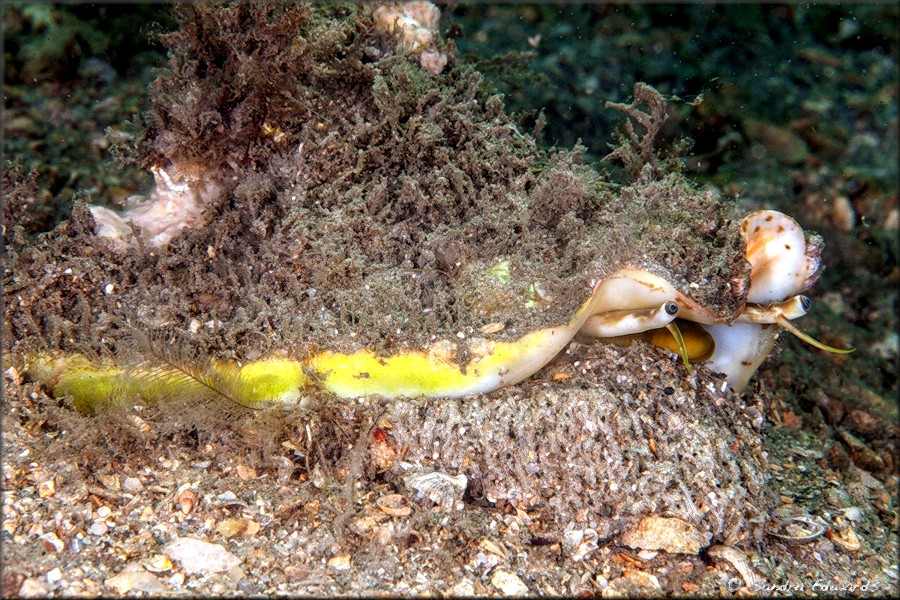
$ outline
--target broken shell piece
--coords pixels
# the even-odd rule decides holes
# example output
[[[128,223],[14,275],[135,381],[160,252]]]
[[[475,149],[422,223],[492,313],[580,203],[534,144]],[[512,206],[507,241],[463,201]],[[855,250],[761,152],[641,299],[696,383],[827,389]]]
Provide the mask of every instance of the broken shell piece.
[[[409,505],[405,497],[399,494],[390,494],[380,497],[376,500],[376,504],[381,511],[391,516],[402,517],[408,516],[412,513],[412,509]]]
[[[652,515],[645,518],[634,528],[619,536],[618,543],[639,550],[662,550],[673,553],[696,554],[710,542],[711,534],[704,534],[700,532],[690,523],[679,518]]]
[[[750,560],[744,553],[737,549],[729,546],[719,545],[710,547],[706,554],[713,558],[723,560],[728,562],[736,569],[743,579],[746,587],[751,590],[759,590],[764,583],[765,585],[765,579],[752,568]]]
[[[825,527],[810,517],[806,516],[799,516],[785,519],[773,525],[767,526],[766,533],[789,544],[799,545],[809,543],[822,536],[825,532]]]
[[[839,547],[846,552],[851,553],[859,551],[861,547],[861,543],[858,536],[852,528],[848,526],[847,528],[841,531],[829,528],[825,530],[826,537]]]
[[[465,475],[452,476],[442,472],[432,472],[425,474],[415,474],[404,477],[403,480],[407,487],[416,492],[418,496],[427,498],[446,511],[454,510],[461,510],[463,506],[462,500],[468,481]]]
[[[197,496],[195,492],[189,489],[186,489],[177,495],[176,502],[181,511],[186,515],[190,513],[197,503]]]

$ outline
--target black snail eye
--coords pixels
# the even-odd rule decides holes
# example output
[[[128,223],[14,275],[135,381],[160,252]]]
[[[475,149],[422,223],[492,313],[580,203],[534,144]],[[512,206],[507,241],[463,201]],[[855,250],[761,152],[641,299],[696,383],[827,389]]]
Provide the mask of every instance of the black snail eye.
[[[804,311],[809,311],[809,310],[811,306],[811,301],[809,297],[805,296],[800,296],[800,299],[801,305]]]
[[[673,316],[677,315],[678,311],[678,305],[674,301],[670,301],[665,304],[665,311],[668,315]]]

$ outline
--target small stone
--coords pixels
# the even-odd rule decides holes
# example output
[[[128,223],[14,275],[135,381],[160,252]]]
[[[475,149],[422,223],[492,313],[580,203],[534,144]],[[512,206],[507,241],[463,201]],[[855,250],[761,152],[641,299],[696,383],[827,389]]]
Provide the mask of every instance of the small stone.
[[[42,535],[40,539],[44,548],[48,551],[57,552],[57,553],[62,552],[65,546],[64,542],[53,532]]]
[[[220,545],[214,544],[191,538],[177,538],[164,547],[163,551],[171,560],[179,562],[183,570],[189,574],[200,573],[215,573],[227,571],[241,563],[240,559]]]
[[[251,480],[256,479],[257,475],[256,470],[251,467],[241,464],[236,467],[236,471],[239,478],[243,481],[247,481]]]
[[[350,567],[350,555],[338,555],[328,560],[327,565],[331,568],[338,570],[348,570]]]
[[[284,574],[286,578],[290,581],[299,581],[305,579],[309,577],[310,573],[309,569],[304,568],[293,565],[289,565],[284,568]]]
[[[638,570],[634,569],[626,571],[624,575],[609,582],[609,586],[603,590],[604,597],[642,597],[650,595],[658,595],[658,592],[662,589],[657,577],[653,574]]]
[[[618,542],[634,549],[661,550],[672,553],[698,554],[701,549],[709,544],[711,534],[702,534],[691,524],[681,519],[673,517],[669,518],[652,515],[644,518],[635,528],[619,536]]]
[[[844,407],[842,402],[829,396],[820,390],[816,395],[815,402],[822,412],[827,422],[831,425],[835,425],[840,422],[844,415]]]
[[[863,519],[863,517],[861,509],[857,507],[847,507],[843,512],[846,519],[853,522],[861,522]]]
[[[173,565],[170,559],[166,556],[162,554],[156,554],[143,562],[143,567],[147,570],[153,573],[159,573],[171,570]]]
[[[243,532],[246,528],[247,521],[243,519],[225,519],[216,526],[216,532],[227,539],[238,535]]]
[[[884,469],[884,462],[879,455],[872,450],[866,443],[842,427],[838,427],[837,432],[839,437],[848,448],[850,456],[855,464],[863,470],[877,473]]]
[[[123,491],[134,494],[139,493],[145,488],[139,478],[133,477],[128,477],[123,480],[122,485]]]
[[[14,366],[9,366],[3,373],[4,379],[7,381],[16,385],[20,385],[22,382],[22,378],[18,371]]]
[[[450,596],[461,597],[471,597],[475,595],[475,588],[473,582],[468,579],[463,579],[451,587],[450,592]]]
[[[491,578],[491,584],[502,592],[506,596],[524,595],[529,593],[529,589],[516,574],[503,570],[497,569],[493,574]]]
[[[830,467],[836,471],[843,472],[850,468],[850,457],[843,445],[838,442],[833,442],[827,453],[826,458]]]
[[[9,569],[4,569],[0,581],[0,595],[7,597],[19,596],[19,592],[26,577],[23,573]]]
[[[108,527],[102,520],[98,520],[93,522],[89,528],[88,532],[92,535],[98,536],[102,536],[108,532]]]
[[[587,529],[583,530],[571,530],[564,533],[562,546],[565,553],[571,556],[573,561],[579,561],[589,556],[597,549],[599,536],[594,529]]]
[[[46,573],[46,580],[49,585],[53,585],[58,582],[62,579],[62,571],[58,568],[54,568]]]
[[[239,566],[237,566],[227,571],[226,575],[227,579],[231,582],[236,589],[241,580],[245,579],[245,571]]]
[[[18,592],[18,596],[25,598],[44,598],[48,596],[49,590],[45,582],[37,577],[32,577],[24,580]]]
[[[858,436],[868,441],[884,438],[887,428],[883,422],[878,418],[865,411],[855,409],[848,412],[841,424]]]
[[[829,505],[838,509],[842,509],[850,505],[851,501],[852,501],[848,493],[842,489],[832,488],[827,493],[826,500]]]
[[[166,593],[168,590],[156,576],[146,571],[137,564],[130,564],[123,571],[116,575],[107,579],[105,584],[114,589],[120,594],[126,594],[130,592],[142,592],[148,594],[159,594]]]
[[[760,120],[748,119],[743,123],[745,131],[752,142],[751,152],[758,157],[769,155],[782,165],[796,165],[802,163],[810,153],[805,142],[798,134],[783,126],[770,124]]]
[[[39,497],[44,498],[48,498],[53,496],[56,492],[55,479],[51,478],[38,484],[37,489]]]

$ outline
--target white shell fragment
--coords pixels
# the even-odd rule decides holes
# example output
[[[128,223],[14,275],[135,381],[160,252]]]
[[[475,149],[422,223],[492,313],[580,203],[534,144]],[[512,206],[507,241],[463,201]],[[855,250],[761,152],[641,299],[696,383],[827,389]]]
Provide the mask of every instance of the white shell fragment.
[[[453,476],[440,472],[432,472],[425,474],[415,474],[404,477],[403,480],[407,487],[416,492],[417,496],[427,498],[445,510],[461,510],[463,506],[462,498],[467,486],[467,477],[461,474]]]

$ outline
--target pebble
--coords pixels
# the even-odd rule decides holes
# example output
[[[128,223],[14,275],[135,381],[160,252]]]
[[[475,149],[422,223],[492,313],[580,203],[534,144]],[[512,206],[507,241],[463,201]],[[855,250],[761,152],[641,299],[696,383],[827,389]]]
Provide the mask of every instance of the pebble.
[[[855,464],[862,469],[871,472],[879,472],[884,469],[884,461],[860,439],[842,427],[837,427],[838,436],[848,449],[850,456]]]
[[[160,554],[156,554],[143,562],[142,564],[144,568],[152,573],[158,573],[171,570],[173,566],[171,561],[167,556]]]
[[[338,555],[328,560],[327,565],[331,568],[338,570],[346,570],[350,568],[351,564],[349,555]]]
[[[755,157],[760,158],[768,155],[773,157],[778,163],[786,165],[796,165],[802,163],[809,154],[808,147],[802,138],[791,130],[783,126],[773,125],[763,121],[749,119],[744,122],[744,127],[748,136],[753,143],[751,150]]]
[[[883,422],[878,418],[869,413],[858,409],[854,409],[847,413],[841,424],[854,434],[865,440],[882,439],[885,435],[887,428]]]
[[[843,510],[845,517],[849,520],[855,522],[859,522],[863,520],[862,511],[857,507],[849,507]]]
[[[52,585],[58,582],[62,579],[62,571],[58,568],[54,568],[46,573],[46,580],[49,585]]]
[[[96,536],[101,536],[107,533],[108,529],[107,525],[102,521],[99,520],[92,523],[89,529],[89,533]]]
[[[475,595],[475,588],[473,582],[468,579],[463,579],[451,587],[450,593],[452,596],[463,597],[471,597]]]
[[[40,578],[32,577],[24,580],[18,592],[18,596],[25,598],[43,598],[48,596],[49,590],[46,584]]]
[[[502,592],[505,596],[523,595],[529,593],[529,589],[516,574],[503,570],[496,570],[491,577],[491,584]]]
[[[603,597],[632,597],[659,596],[662,588],[657,577],[651,573],[635,569],[627,570],[623,576],[609,581],[603,592]]]
[[[183,570],[189,574],[202,573],[215,573],[227,571],[241,563],[240,559],[219,544],[214,544],[191,538],[177,538],[164,547],[163,551],[171,560],[179,562]]]
[[[40,537],[42,544],[47,551],[61,552],[65,547],[64,543],[55,533],[51,532]]]
[[[831,506],[839,509],[843,509],[849,506],[852,501],[848,493],[842,489],[837,489],[831,488],[827,493],[826,501]]]
[[[130,493],[138,493],[143,491],[144,487],[141,481],[136,477],[128,477],[123,480],[122,485],[123,491]]]
[[[166,593],[168,590],[156,576],[146,571],[137,564],[132,564],[125,567],[123,571],[116,575],[105,580],[106,585],[116,590],[120,594],[126,594],[130,592],[142,592],[148,594],[159,594]]]

